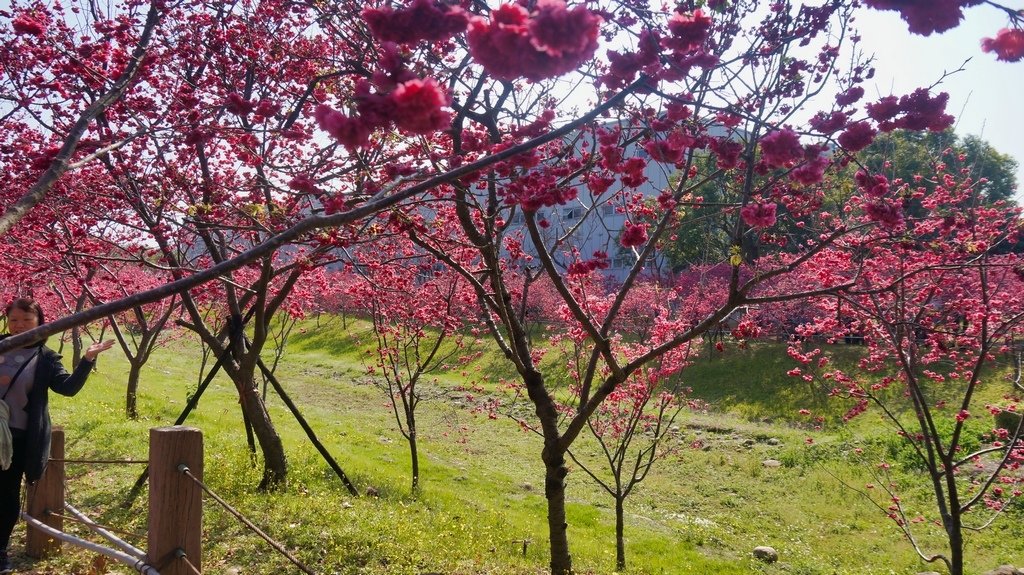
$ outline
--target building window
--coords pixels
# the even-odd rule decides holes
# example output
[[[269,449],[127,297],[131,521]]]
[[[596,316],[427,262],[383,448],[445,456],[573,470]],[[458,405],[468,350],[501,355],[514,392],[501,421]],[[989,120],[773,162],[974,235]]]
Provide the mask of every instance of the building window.
[[[568,208],[563,211],[563,220],[570,221],[577,220],[583,217],[584,213],[584,208],[581,206],[576,206]]]

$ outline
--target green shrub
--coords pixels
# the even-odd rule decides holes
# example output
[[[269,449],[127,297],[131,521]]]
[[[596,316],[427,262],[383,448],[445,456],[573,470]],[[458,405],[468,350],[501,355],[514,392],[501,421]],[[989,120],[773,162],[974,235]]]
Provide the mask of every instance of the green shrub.
[[[898,466],[905,471],[925,471],[926,463],[921,457],[915,445],[923,452],[925,447],[923,441],[896,434],[890,434],[880,440],[886,457],[890,462]],[[990,431],[988,424],[979,419],[968,419],[960,436],[958,450],[962,455],[975,451],[981,446],[983,437]],[[936,419],[936,426],[941,444],[947,446],[952,437],[956,422],[954,418],[944,416]]]

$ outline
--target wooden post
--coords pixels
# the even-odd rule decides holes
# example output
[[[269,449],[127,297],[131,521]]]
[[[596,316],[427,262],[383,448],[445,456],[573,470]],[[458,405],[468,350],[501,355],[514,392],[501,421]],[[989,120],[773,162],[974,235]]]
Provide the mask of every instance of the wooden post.
[[[181,557],[182,552],[190,564],[201,571],[202,490],[199,485],[181,471],[185,468],[197,479],[203,480],[203,449],[201,432],[195,428],[178,426],[156,428],[150,429],[149,482],[149,517],[147,562],[157,568],[162,575],[193,575],[193,571]]]
[[[36,483],[27,488],[27,514],[49,526],[62,531],[63,527],[64,498],[65,470],[64,460],[65,454],[65,441],[63,428],[54,427],[51,432],[50,459],[42,476]],[[60,553],[61,541],[27,525],[26,544],[26,554],[33,558],[40,558]],[[58,515],[50,515],[51,511]]]

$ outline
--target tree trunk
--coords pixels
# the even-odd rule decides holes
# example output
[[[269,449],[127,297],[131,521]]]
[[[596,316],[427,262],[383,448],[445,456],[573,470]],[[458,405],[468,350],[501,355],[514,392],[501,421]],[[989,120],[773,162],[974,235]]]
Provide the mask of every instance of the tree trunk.
[[[410,410],[406,414],[407,427],[408,433],[408,442],[410,450],[412,477],[412,492],[417,492],[419,488],[419,468],[417,442],[417,435],[414,411]]]
[[[568,471],[565,466],[564,453],[546,448],[542,455],[545,465],[545,493],[548,504],[548,519],[551,561],[550,566],[552,575],[572,575],[572,565],[567,536],[567,528],[565,504],[565,486],[564,479]]]
[[[72,366],[77,367],[81,360],[83,351],[83,347],[80,328],[74,327],[71,331],[72,353]]]
[[[962,524],[960,514],[954,511],[947,525],[947,531],[950,548],[950,575],[964,575],[963,535]]]
[[[616,570],[620,572],[626,570],[626,564],[624,540],[624,497],[618,494],[615,499],[616,525]]]
[[[138,420],[137,397],[137,391],[142,365],[140,364],[131,363],[127,381],[126,400],[125,412],[128,419],[133,420]]]
[[[245,382],[236,382],[243,410],[250,423],[261,448],[264,458],[264,473],[259,488],[263,490],[286,486],[287,468],[287,463],[282,442],[273,425],[266,407],[251,377]]]

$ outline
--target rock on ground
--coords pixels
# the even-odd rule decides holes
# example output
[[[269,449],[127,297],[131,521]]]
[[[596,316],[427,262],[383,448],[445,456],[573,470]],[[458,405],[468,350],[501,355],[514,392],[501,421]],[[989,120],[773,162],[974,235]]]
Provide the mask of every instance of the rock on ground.
[[[986,572],[984,575],[1024,575],[1024,569],[1019,569],[1011,565],[1002,565],[994,570]]]
[[[767,546],[759,546],[754,548],[753,555],[755,558],[767,563],[775,563],[778,559],[778,553],[774,548]]]

